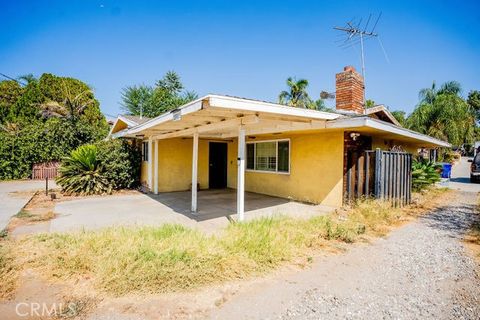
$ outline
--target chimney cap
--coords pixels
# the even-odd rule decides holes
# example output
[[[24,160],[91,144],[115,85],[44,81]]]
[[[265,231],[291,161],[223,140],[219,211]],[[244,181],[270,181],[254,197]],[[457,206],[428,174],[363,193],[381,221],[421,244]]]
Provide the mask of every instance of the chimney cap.
[[[345,66],[344,69],[344,71],[349,71],[354,72],[356,71],[354,67],[352,66]]]

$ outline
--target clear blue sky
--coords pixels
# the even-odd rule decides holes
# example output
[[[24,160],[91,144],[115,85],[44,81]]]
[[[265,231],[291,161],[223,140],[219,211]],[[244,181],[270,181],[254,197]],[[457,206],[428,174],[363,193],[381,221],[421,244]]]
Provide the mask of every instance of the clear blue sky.
[[[288,76],[309,79],[311,96],[317,97],[321,90],[334,91],[334,75],[346,65],[353,65],[360,69],[359,47],[346,50],[339,48],[335,42],[338,34],[332,28],[349,20],[383,12],[377,28],[389,58],[387,63],[377,40],[370,40],[366,45],[367,97],[396,109],[411,111],[417,102],[418,89],[432,85],[432,81],[457,80],[462,84],[465,96],[472,89],[480,89],[480,1],[280,1],[88,1],[20,1],[0,0],[0,16],[2,27],[0,35],[0,72],[15,76],[31,73],[38,76],[45,72],[79,78],[93,87],[104,112],[115,115],[120,112],[120,92],[123,87],[134,84],[152,84],[168,70],[175,70],[180,74],[187,88],[195,91],[200,95],[215,93],[275,101]]]

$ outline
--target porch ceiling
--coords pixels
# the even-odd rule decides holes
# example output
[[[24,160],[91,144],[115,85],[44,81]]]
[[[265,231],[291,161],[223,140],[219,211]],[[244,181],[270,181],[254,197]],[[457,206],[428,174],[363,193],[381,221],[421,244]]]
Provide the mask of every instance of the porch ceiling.
[[[142,135],[156,140],[180,137],[191,137],[194,133],[198,133],[199,137],[205,138],[226,139],[238,136],[239,127],[245,129],[248,134],[268,134],[292,131],[316,129],[324,129],[326,120],[338,117],[339,115],[311,110],[298,110],[294,108],[271,104],[255,102],[250,103],[240,99],[210,96],[203,99],[195,101],[190,104],[154,119],[142,125],[127,131],[127,136],[137,136]]]

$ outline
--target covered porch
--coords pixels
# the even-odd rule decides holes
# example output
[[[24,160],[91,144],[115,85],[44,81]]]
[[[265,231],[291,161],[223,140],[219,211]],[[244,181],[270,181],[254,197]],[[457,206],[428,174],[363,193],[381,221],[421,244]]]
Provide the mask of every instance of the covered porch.
[[[148,177],[146,182],[153,194],[152,198],[168,203],[171,191],[191,190],[174,195],[183,197],[179,210],[194,216],[235,214],[238,221],[245,221],[245,211],[256,207],[255,200],[259,197],[246,192],[245,184],[247,167],[246,155],[247,141],[254,139],[264,140],[266,136],[276,136],[269,142],[277,149],[277,153],[263,158],[270,168],[262,173],[290,176],[289,159],[285,159],[279,171],[278,156],[279,140],[283,141],[283,158],[289,157],[290,140],[283,135],[288,132],[298,132],[304,130],[323,130],[328,119],[334,119],[339,116],[319,111],[292,108],[263,102],[213,95],[193,102],[127,131],[130,137],[143,138],[145,147],[148,152],[146,173]],[[212,159],[218,157],[221,152],[220,161],[224,163],[218,166],[212,163]],[[187,185],[186,180],[187,169],[191,174]],[[207,188],[220,190],[198,191]],[[225,200],[222,205],[215,202]],[[213,178],[220,181],[215,185]],[[201,193],[205,202],[198,197]],[[214,146],[220,148],[212,152]],[[271,168],[271,160],[276,162]],[[256,181],[263,180],[259,176]],[[184,207],[189,202],[189,208]]]
[[[148,195],[150,198],[166,206],[172,210],[198,222],[215,223],[215,221],[222,224],[233,218],[237,220],[237,192],[233,189],[225,188],[227,189],[218,189],[202,190],[197,192],[197,200],[198,208],[196,212],[192,214],[190,205],[191,195],[191,191],[168,192]],[[303,203],[277,197],[250,192],[245,192],[244,196],[245,202],[244,212],[246,213],[245,220],[249,220],[261,217],[286,216],[300,218],[308,218],[317,215],[325,214],[334,210],[333,207]]]

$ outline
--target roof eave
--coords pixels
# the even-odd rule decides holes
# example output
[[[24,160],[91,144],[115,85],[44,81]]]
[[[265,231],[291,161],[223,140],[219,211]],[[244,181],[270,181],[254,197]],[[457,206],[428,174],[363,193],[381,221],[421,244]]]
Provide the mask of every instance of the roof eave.
[[[168,121],[173,120],[174,114],[178,114],[179,111],[181,116],[201,110],[204,106],[204,102],[211,107],[225,108],[258,112],[270,113],[274,114],[276,113],[322,120],[332,120],[341,117],[338,114],[314,110],[296,108],[270,103],[253,100],[237,98],[226,96],[214,95],[210,94],[195,100],[175,109],[162,114],[144,123],[136,125],[124,132],[117,137],[133,136],[138,133]]]
[[[441,147],[445,147],[450,148],[451,144],[447,142],[401,127],[391,124],[387,122],[367,117],[358,117],[356,118],[344,118],[332,121],[328,121],[326,125],[327,128],[346,128],[367,127],[380,130],[385,131],[402,136],[418,140]]]

